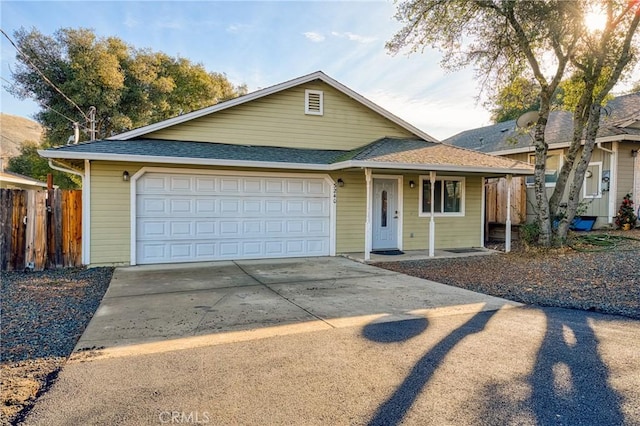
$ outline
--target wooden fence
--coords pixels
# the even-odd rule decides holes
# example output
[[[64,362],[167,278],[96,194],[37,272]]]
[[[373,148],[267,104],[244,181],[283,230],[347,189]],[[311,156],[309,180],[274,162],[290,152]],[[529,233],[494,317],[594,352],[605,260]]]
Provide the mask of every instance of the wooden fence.
[[[486,192],[486,220],[487,224],[506,224],[507,208],[507,193],[508,187],[506,178],[489,179],[485,186]],[[526,189],[524,177],[513,177],[511,185],[511,219],[512,225],[518,225],[526,221]]]
[[[31,190],[0,189],[0,269],[7,270],[42,269],[78,266],[82,265],[82,190],[64,190],[56,189],[39,191]]]

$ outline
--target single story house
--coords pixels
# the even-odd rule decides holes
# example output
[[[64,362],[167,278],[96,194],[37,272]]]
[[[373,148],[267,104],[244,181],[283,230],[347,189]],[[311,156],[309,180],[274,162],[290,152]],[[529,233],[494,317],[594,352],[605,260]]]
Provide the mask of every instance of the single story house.
[[[36,190],[40,190],[47,189],[47,183],[32,178],[24,175],[7,171],[2,170],[0,173],[0,188],[5,189],[17,189]]]
[[[374,250],[428,250],[483,246],[484,180],[489,177],[533,174],[530,164],[443,144],[323,73],[316,72],[200,110],[100,140],[39,151],[40,155],[83,176],[84,263],[92,265],[128,265],[241,259],[316,256],[332,256],[348,252],[363,253],[367,259]]]
[[[597,217],[595,227],[605,227],[613,223],[622,199],[626,194],[631,193],[636,205],[640,202],[640,157],[638,153],[640,146],[640,91],[615,98],[607,103],[602,114],[596,142],[583,184],[581,199],[586,209],[584,215]],[[531,136],[516,128],[516,119],[493,125],[465,131],[446,139],[444,143],[455,146],[534,164],[534,149]],[[550,195],[572,139],[573,125],[572,113],[567,111],[551,111],[545,135],[549,148],[548,152],[546,184]],[[534,214],[532,204],[535,199],[533,188],[533,177],[528,177],[527,182],[527,197],[530,201],[527,205],[527,216],[531,220]]]

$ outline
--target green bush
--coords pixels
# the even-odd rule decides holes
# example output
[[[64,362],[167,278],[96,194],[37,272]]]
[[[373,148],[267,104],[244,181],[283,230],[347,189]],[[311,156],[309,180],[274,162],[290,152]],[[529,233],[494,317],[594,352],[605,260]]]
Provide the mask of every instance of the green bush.
[[[533,222],[534,223],[528,223],[520,225],[519,231],[520,239],[524,244],[531,245],[537,243],[540,233],[540,229],[537,223]]]

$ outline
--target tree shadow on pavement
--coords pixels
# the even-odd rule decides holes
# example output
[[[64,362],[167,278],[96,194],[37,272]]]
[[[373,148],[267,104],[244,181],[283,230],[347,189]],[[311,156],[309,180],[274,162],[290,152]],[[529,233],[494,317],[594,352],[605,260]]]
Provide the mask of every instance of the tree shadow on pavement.
[[[473,316],[472,318],[449,334],[419,359],[408,376],[404,380],[389,399],[380,406],[369,424],[370,426],[395,425],[400,423],[435,372],[442,363],[449,352],[460,342],[469,335],[481,332],[497,311],[481,311]],[[400,332],[407,340],[413,333],[406,331],[403,323],[413,321],[408,324],[414,332],[420,328],[420,323],[412,320],[389,323],[385,326],[373,324],[366,326],[363,332],[364,336],[372,340],[382,342],[399,341],[397,340],[388,340],[394,329]],[[375,333],[370,330],[375,327],[386,328],[386,333]],[[427,327],[425,322],[421,331]]]
[[[581,311],[556,308],[531,309],[542,315],[546,324],[540,334],[539,347],[531,353],[531,369],[518,375],[484,384],[473,402],[468,400],[468,406],[482,407],[480,417],[488,424],[586,425],[619,425],[628,424],[621,409],[623,400],[620,394],[609,386],[609,369],[599,354],[599,341],[589,320],[594,319],[599,315]]]
[[[573,425],[583,424],[598,425],[620,425],[625,423],[620,406],[623,399],[608,384],[609,375],[607,367],[598,353],[598,340],[588,320],[591,315],[574,311],[550,309],[545,309],[547,320],[547,327],[544,339],[538,352],[534,369],[528,380],[532,391],[529,405],[539,424],[550,424]]]

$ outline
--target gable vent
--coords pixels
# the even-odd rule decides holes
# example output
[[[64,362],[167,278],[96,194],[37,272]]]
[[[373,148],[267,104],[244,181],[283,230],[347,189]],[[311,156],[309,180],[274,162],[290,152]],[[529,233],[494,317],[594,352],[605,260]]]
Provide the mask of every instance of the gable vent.
[[[305,90],[305,114],[312,115],[323,115],[323,92],[318,90]]]

